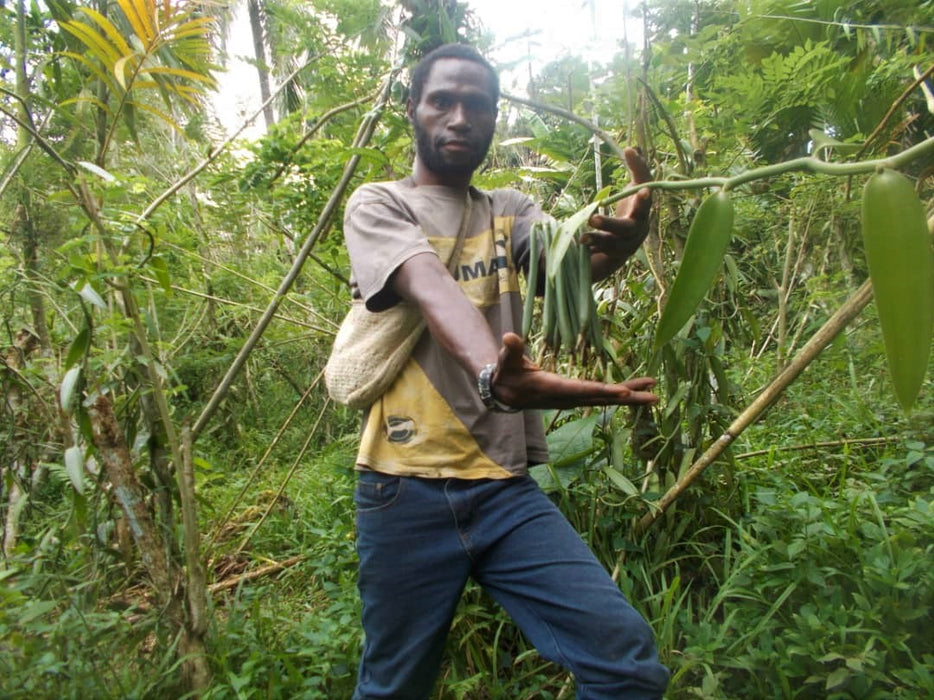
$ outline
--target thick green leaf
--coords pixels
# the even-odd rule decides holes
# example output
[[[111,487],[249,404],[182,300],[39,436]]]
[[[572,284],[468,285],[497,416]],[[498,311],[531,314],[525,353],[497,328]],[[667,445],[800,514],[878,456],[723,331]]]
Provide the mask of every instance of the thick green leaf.
[[[90,347],[91,335],[90,327],[85,326],[72,341],[69,348],[64,365],[64,369],[68,370],[75,366],[87,353]]]
[[[116,182],[116,178],[109,172],[93,163],[86,161],[78,161],[78,165],[82,167],[109,182]]]
[[[63,378],[60,390],[60,405],[64,411],[68,411],[81,373],[81,365],[70,368],[65,374]]]
[[[168,294],[172,292],[171,277],[168,266],[163,258],[159,256],[155,256],[149,260],[149,264],[153,271],[162,289]]]
[[[568,422],[548,434],[547,438],[552,464],[559,466],[573,463],[592,453],[595,449],[593,437],[594,430],[600,419],[600,414],[596,413],[584,418],[576,419]]]
[[[547,270],[549,278],[555,279],[561,266],[564,256],[579,230],[589,219],[599,205],[599,199],[589,204],[561,223],[552,242],[547,258]]]
[[[615,487],[628,496],[634,497],[638,497],[640,493],[637,487],[623,474],[610,466],[604,466],[604,472]]]
[[[65,449],[64,459],[66,472],[74,488],[79,494],[83,494],[84,490],[84,483],[83,479],[84,471],[84,463],[83,450],[79,447],[73,446]]]
[[[93,287],[89,283],[85,283],[78,291],[79,295],[86,301],[103,310],[106,310],[106,304],[103,299]]]

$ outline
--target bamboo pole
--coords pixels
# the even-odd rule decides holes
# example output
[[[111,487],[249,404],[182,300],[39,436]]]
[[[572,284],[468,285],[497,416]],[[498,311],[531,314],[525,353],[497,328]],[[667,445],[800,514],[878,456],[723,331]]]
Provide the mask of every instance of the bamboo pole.
[[[743,184],[793,171],[805,171],[834,176],[846,176],[871,173],[881,168],[900,169],[917,159],[929,158],[934,151],[934,135],[892,156],[871,160],[842,163],[824,161],[811,155],[745,171],[730,177],[715,176],[684,180],[656,181],[640,183],[628,186],[622,190],[599,201],[598,206],[605,207],[617,202],[645,188],[652,190],[689,190],[716,187],[735,189]]]
[[[779,397],[782,393],[837,335],[842,330],[862,311],[872,298],[871,282],[867,279],[833,316],[821,327],[784,370],[780,372],[765,390],[733,422],[727,429],[691,466],[648,512],[634,525],[634,534],[638,536],[645,532],[668,508],[732,443],[742,432],[759,418]]]
[[[188,615],[185,622],[182,642],[185,674],[191,691],[199,695],[210,686],[212,673],[208,663],[204,638],[208,628],[208,612],[206,575],[200,552],[200,535],[197,521],[191,435],[187,426],[183,426],[181,434],[182,444],[182,461],[179,467],[178,481],[183,523],[183,531],[187,569],[187,584],[185,588]]]
[[[277,312],[280,305],[293,284],[315,245],[330,225],[333,217],[350,183],[360,159],[360,154],[354,154],[347,163],[341,179],[321,213],[315,227],[305,241],[290,269],[281,283],[253,331],[236,357],[192,428],[192,439],[196,440],[227,394],[234,380]],[[363,120],[352,145],[353,149],[359,149],[369,141],[389,100],[394,79],[400,69],[396,67],[390,72],[386,79],[377,102]]]
[[[897,437],[874,437],[870,438],[849,439],[830,441],[825,441],[807,444],[774,447],[766,449],[757,450],[735,455],[734,460],[741,460],[759,456],[763,456],[775,453],[801,451],[841,447],[866,447],[866,448],[888,444],[897,441]]]
[[[318,385],[324,373],[323,368],[301,397],[285,420],[244,484],[222,518],[215,525],[208,541],[213,544],[220,533],[230,520],[234,510],[239,506],[271,454],[311,393]],[[279,498],[278,494],[272,504]]]

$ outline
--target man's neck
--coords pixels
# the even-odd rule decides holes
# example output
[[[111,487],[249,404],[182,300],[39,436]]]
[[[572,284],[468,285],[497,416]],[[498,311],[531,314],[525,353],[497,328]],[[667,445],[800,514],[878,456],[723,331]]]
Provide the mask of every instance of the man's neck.
[[[465,176],[459,176],[447,174],[441,175],[431,170],[417,157],[413,166],[412,179],[416,186],[442,186],[464,191],[468,189],[472,177],[472,173]]]

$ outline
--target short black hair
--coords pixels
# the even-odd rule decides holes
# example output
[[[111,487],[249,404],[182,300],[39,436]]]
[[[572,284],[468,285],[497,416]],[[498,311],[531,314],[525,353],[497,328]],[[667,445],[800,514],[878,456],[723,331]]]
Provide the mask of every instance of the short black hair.
[[[490,88],[494,106],[498,103],[500,92],[499,76],[497,72],[489,62],[473,47],[467,44],[449,43],[440,46],[431,51],[422,58],[412,71],[409,98],[416,106],[420,101],[424,86],[433,65],[438,60],[448,58],[467,60],[475,62],[487,69],[490,76]]]

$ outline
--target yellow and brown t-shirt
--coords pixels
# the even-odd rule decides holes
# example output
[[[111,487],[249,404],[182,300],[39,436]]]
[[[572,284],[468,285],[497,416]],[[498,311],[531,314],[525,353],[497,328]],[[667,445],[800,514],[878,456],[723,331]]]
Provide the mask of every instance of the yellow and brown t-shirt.
[[[510,414],[490,412],[479,399],[475,377],[461,367],[426,331],[417,344],[409,361],[387,392],[365,413],[357,467],[391,474],[438,478],[504,478],[525,473],[528,465],[548,461],[541,415],[536,410]],[[401,264],[418,253],[433,252],[446,264],[452,252],[464,209],[464,193],[442,186],[415,186],[410,177],[400,181],[364,185],[355,192],[346,206],[344,233],[351,261],[355,296],[361,297],[372,312],[387,309],[399,300],[387,283]],[[479,191],[471,187],[472,209],[464,244],[454,276],[469,299],[483,313],[496,339],[521,327],[522,306],[516,269],[527,269],[530,224],[544,216],[531,199],[514,190]]]

